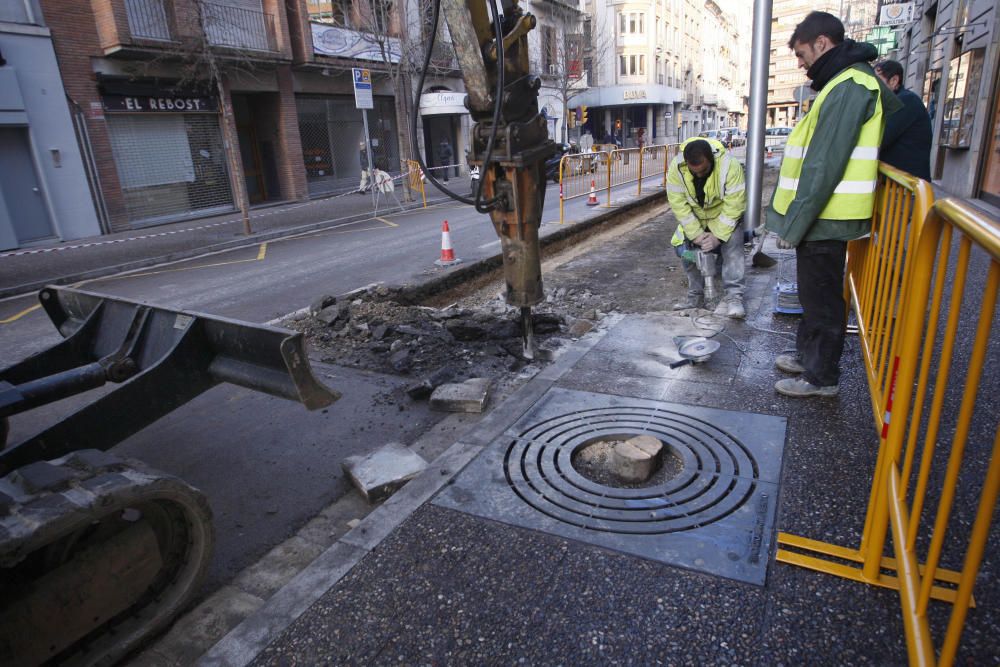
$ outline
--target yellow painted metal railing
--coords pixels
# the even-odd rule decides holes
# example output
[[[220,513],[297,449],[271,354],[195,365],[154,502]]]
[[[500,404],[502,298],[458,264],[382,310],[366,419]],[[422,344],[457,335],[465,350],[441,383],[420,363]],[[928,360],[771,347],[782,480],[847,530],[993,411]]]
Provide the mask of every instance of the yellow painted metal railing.
[[[427,208],[424,174],[417,161],[411,160],[407,160],[408,176],[409,176],[408,185],[411,191],[420,193],[423,201],[423,208]]]
[[[593,152],[564,155],[560,161],[559,170],[560,196],[560,222],[565,222],[565,201],[575,198],[587,196],[604,197],[606,207],[612,206],[612,188],[636,182],[636,196],[641,195],[644,181],[652,177],[662,177],[662,186],[665,190],[667,168],[670,161],[677,152],[678,144],[668,144],[629,149],[597,150],[596,144]]]
[[[988,359],[1000,280],[1000,223],[963,203],[950,199],[938,202],[922,217],[930,193],[925,184],[883,166],[872,238],[854,246],[848,280],[858,319],[880,444],[861,547],[852,549],[780,533],[778,560],[899,591],[910,663],[953,665],[969,607],[974,607],[973,587],[982,560],[1000,488],[1000,441],[995,414],[975,413],[996,391],[980,385]],[[992,429],[993,450],[984,472],[981,452],[970,466],[966,449],[972,424]],[[969,535],[959,534],[951,520],[957,497],[977,497],[978,507]],[[931,598],[954,604],[937,650],[927,615]],[[961,320],[977,322],[966,364],[955,357],[956,341]],[[972,258],[986,261],[984,284],[972,288],[968,282]],[[934,449],[951,439],[946,463]],[[941,567],[946,555],[962,568],[956,571]],[[894,558],[883,556],[889,535]],[[944,408],[950,401],[958,404],[957,411]]]

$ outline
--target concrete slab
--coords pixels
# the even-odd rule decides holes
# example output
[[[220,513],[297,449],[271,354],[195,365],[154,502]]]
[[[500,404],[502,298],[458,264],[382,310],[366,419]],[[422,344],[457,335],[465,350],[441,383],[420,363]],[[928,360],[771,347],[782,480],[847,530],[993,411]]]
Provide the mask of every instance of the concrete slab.
[[[463,412],[478,413],[484,410],[492,382],[491,378],[472,378],[461,383],[451,383],[443,384],[435,389],[430,398],[430,407],[435,410],[454,412]]]
[[[388,497],[404,484],[421,472],[427,467],[427,463],[423,458],[401,443],[391,442],[366,455],[349,457],[343,461],[342,465],[354,485],[369,503],[376,503]]]

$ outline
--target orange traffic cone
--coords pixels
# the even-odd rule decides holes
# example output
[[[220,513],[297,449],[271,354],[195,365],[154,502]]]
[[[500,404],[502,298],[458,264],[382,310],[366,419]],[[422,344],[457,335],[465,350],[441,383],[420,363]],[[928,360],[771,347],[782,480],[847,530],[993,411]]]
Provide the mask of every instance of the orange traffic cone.
[[[595,182],[592,178],[590,191],[589,196],[587,203],[588,206],[595,206],[599,205],[595,189]]]
[[[439,266],[450,266],[463,261],[456,258],[451,244],[450,231],[447,220],[444,220],[442,226],[442,243],[440,259],[434,262]]]

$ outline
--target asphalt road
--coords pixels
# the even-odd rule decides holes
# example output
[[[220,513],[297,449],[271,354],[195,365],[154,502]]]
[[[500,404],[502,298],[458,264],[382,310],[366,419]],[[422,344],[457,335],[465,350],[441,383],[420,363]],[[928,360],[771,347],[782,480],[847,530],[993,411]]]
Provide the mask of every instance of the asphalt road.
[[[345,457],[366,452],[393,440],[409,444],[444,416],[402,396],[402,387],[412,380],[313,363],[320,380],[342,392],[345,398],[321,412],[309,413],[300,405],[225,384],[211,390],[115,447],[115,453],[135,458],[191,483],[206,492],[215,514],[218,545],[206,592],[218,587],[351,488],[340,467]],[[451,203],[387,215],[131,273],[87,281],[81,288],[169,307],[262,323],[308,306],[319,294],[342,294],[373,283],[404,284],[444,270],[433,264],[440,257],[442,220],[448,219],[455,255],[469,262],[498,254],[500,246],[488,217],[464,205]],[[0,301],[0,368],[61,340],[33,296]],[[11,418],[10,442],[19,442],[65,416],[106,388]],[[559,228],[558,190],[550,186],[543,221],[542,235]],[[584,198],[567,202],[568,220],[608,210],[586,207]]]

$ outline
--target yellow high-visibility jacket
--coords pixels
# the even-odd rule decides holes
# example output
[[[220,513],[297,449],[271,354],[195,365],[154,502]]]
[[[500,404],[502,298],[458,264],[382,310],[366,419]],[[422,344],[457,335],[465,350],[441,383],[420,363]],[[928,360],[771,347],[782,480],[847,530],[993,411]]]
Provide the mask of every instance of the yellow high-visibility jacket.
[[[728,154],[723,144],[716,140],[696,137],[683,142],[680,151],[670,165],[667,177],[667,191],[668,201],[675,216],[680,224],[671,241],[674,246],[680,246],[685,239],[692,240],[707,230],[723,242],[729,239],[746,208],[745,178],[742,165]],[[705,194],[704,207],[698,204],[693,177],[683,157],[683,149],[689,143],[696,140],[706,140],[713,148],[714,167],[705,184]]]

